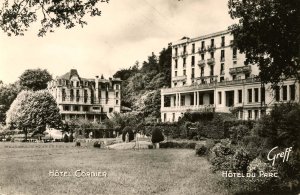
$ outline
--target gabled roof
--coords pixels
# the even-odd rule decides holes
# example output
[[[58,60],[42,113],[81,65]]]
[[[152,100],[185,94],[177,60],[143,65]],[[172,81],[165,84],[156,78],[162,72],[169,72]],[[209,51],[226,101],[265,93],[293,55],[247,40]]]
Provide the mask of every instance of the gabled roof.
[[[58,77],[60,79],[64,79],[68,80],[73,76],[78,76],[79,79],[81,79],[76,69],[71,69],[70,72],[68,72],[63,75]]]

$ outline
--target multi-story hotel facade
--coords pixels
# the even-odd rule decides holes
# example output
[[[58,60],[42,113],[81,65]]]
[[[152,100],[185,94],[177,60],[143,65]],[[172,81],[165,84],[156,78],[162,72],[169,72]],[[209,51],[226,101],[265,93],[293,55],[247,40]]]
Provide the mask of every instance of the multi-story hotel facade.
[[[53,96],[56,100],[63,120],[68,120],[76,118],[81,118],[91,120],[97,122],[102,122],[105,118],[109,117],[110,113],[115,112],[120,112],[121,106],[121,80],[117,78],[113,78],[105,79],[102,75],[101,77],[97,76],[93,79],[83,78],[80,77],[76,69],[71,69],[69,72],[61,76],[57,77],[48,83],[48,90]]]
[[[171,88],[165,88],[161,89],[161,121],[168,122],[177,121],[186,111],[195,112],[207,111],[224,112],[230,112],[234,111],[239,119],[247,120],[248,119],[257,119],[263,114],[268,112],[275,103],[293,101],[299,102],[299,83],[294,80],[287,80],[277,89],[273,90],[269,84],[263,86],[256,76],[259,74],[259,68],[255,65],[245,65],[245,55],[232,46],[233,37],[228,30],[193,38],[185,37],[178,41],[172,43],[172,71]]]

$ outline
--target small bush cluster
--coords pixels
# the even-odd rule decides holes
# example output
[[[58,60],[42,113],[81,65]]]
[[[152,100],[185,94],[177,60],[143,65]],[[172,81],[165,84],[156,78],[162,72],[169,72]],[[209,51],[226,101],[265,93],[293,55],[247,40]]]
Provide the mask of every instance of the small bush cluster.
[[[206,155],[208,151],[207,147],[203,144],[196,144],[195,148],[196,154],[196,155],[201,156],[202,156]]]
[[[99,141],[95,141],[93,145],[95,148],[101,148],[101,142]]]
[[[151,139],[152,143],[158,143],[164,141],[164,137],[162,131],[158,128],[154,128],[152,132],[152,136]]]
[[[168,142],[164,142],[160,143],[160,148],[178,148],[191,149],[195,149],[196,143],[194,142],[182,142],[170,141],[166,141]]]

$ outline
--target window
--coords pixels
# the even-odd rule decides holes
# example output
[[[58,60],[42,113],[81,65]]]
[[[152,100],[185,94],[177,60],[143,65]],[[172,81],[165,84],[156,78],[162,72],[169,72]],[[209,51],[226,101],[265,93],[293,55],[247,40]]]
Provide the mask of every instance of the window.
[[[118,85],[116,85],[116,90],[119,90],[120,88],[120,86]]]
[[[192,44],[192,53],[195,53],[195,44]]]
[[[256,121],[258,118],[258,110],[254,110],[254,117]]]
[[[263,102],[264,104],[265,100],[265,89],[263,86],[261,89],[261,102]]]
[[[220,77],[220,82],[223,82],[224,80],[224,76]]]
[[[214,47],[214,39],[211,39],[211,47]]]
[[[204,54],[201,54],[201,60],[204,60]]]
[[[214,65],[210,66],[210,75],[213,76],[214,74],[214,66],[212,66]]]
[[[186,76],[186,70],[183,70],[183,75]]]
[[[251,119],[252,119],[252,110],[248,110],[248,118]]]
[[[258,95],[259,91],[258,88],[255,88],[254,91],[254,101],[257,102],[259,101],[258,98],[259,100],[258,96],[259,98],[259,93]]]
[[[186,46],[184,46],[183,48],[183,52],[185,55],[186,51]]]
[[[164,112],[164,122],[166,122],[167,116],[166,112],[165,114]]]
[[[71,108],[67,105],[66,104],[63,108],[64,111],[69,111],[70,109]]]
[[[282,88],[283,92],[283,100],[286,101],[287,99],[287,86],[283,86]]]
[[[221,50],[221,61],[224,61],[225,59],[225,50]]]
[[[175,56],[178,56],[178,48],[175,48]]]
[[[236,75],[232,75],[232,80],[236,80]]]
[[[237,65],[237,61],[233,61],[233,65],[236,66]]]
[[[65,101],[66,96],[66,92],[65,89],[62,89],[62,101]]]
[[[80,99],[80,95],[79,90],[76,90],[76,100],[78,103]]]
[[[119,92],[116,92],[116,96],[118,99],[119,95]]]
[[[186,58],[183,58],[183,66],[185,69],[186,65]]]
[[[100,110],[100,107],[93,107],[93,110]]]
[[[172,120],[174,123],[175,119],[175,113],[172,113]]]
[[[237,48],[233,48],[233,59],[236,59],[237,57]]]
[[[179,68],[178,67],[178,61],[179,60],[175,59],[175,69]]]
[[[200,74],[201,77],[205,76],[204,75],[204,67],[201,67]]]
[[[84,90],[84,103],[88,102],[87,101],[87,99],[88,93],[87,95],[87,90]]]
[[[243,98],[242,95],[242,90],[238,90],[238,103],[242,103]]]
[[[224,63],[221,63],[220,72],[221,75],[224,75]]]
[[[290,100],[295,100],[295,85],[291,85],[289,86],[290,88]]]
[[[225,47],[225,36],[222,36],[221,39],[221,47]]]
[[[214,59],[214,52],[212,52],[210,54],[212,59],[213,57]]]
[[[74,97],[74,93],[72,88],[70,91],[70,101],[73,101]]]
[[[181,96],[180,100],[181,98],[181,103],[180,101],[181,105],[180,103],[181,106],[185,106],[185,96],[183,96],[185,95]]]
[[[210,93],[209,96],[210,104],[214,104],[214,93]]]
[[[65,115],[64,114],[60,115],[62,116],[62,120],[65,120]]]
[[[177,75],[177,71],[175,71],[175,78]]]
[[[79,87],[79,82],[76,82],[76,87]]]
[[[201,49],[204,49],[205,47],[205,41],[202,41],[201,44]]]
[[[248,102],[251,103],[252,101],[252,89],[248,89]]]
[[[89,112],[89,107],[87,106],[83,106],[83,111],[87,112],[88,110]]]
[[[74,106],[74,111],[79,111],[79,106]]]
[[[186,83],[184,80],[183,85],[183,86],[187,84]]]
[[[119,100],[116,100],[116,105],[120,104],[119,103]]]
[[[177,86],[177,83],[175,81],[174,86]]]
[[[109,108],[109,113],[112,113],[113,112],[113,108]]]
[[[278,85],[275,89],[275,97],[276,101],[280,101],[280,89]]]
[[[239,119],[243,119],[243,111],[241,111],[243,110],[239,111]]]
[[[195,64],[195,56],[192,56],[191,61],[191,66],[194,66]]]
[[[248,73],[245,74],[245,79],[248,79],[250,76],[250,74]]]
[[[193,67],[192,70],[191,78],[194,78],[195,76],[195,69]]]
[[[218,92],[218,98],[219,102],[217,103],[222,104],[222,92]]]

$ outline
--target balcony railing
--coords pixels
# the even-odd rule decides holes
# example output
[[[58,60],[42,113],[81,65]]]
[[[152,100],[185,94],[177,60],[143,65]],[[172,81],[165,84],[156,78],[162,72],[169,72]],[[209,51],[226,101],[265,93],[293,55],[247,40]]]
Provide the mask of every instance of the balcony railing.
[[[205,47],[199,47],[198,50],[199,53],[202,54],[200,53],[205,53],[207,51]]]
[[[183,57],[187,55],[187,53],[188,52],[184,51],[182,52],[181,53],[181,57]]]
[[[216,64],[215,63],[215,59],[213,58],[209,58],[211,59],[207,59],[207,64],[212,65]]]
[[[216,46],[214,45],[210,45],[208,46],[207,47],[207,51],[209,51],[210,52],[215,50],[216,48]]]
[[[185,75],[181,76],[177,76],[172,78],[173,81],[182,81],[187,79],[187,76]]]
[[[251,66],[242,66],[244,67],[240,67],[230,68],[229,70],[230,75],[231,74],[246,73],[250,73],[251,71]]]
[[[245,84],[258,83],[260,82],[258,78],[248,78],[250,79],[238,80],[234,80],[228,81],[224,80],[223,82],[217,82],[202,84],[198,84],[194,83],[193,85],[187,86],[178,87],[172,88],[163,88],[161,89],[162,93],[168,93],[181,92],[185,92],[197,90],[208,89],[213,89],[219,86],[227,86],[239,84]],[[206,77],[198,77],[197,80],[205,78]]]
[[[205,66],[205,60],[199,60],[198,63],[199,66]]]
[[[167,107],[163,107],[162,106],[161,111],[166,112],[172,112],[187,111],[196,112],[194,111],[201,112],[214,112],[215,108],[216,107],[212,104],[208,105],[195,105],[187,106]]]

